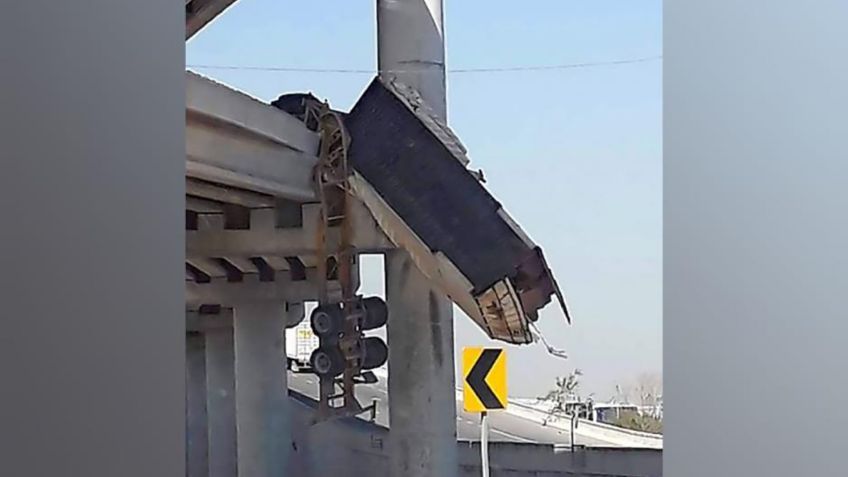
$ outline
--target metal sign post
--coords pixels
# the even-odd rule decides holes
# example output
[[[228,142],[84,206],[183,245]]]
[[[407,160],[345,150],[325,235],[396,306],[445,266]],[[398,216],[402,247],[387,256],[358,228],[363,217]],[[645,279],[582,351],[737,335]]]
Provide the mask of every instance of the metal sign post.
[[[570,442],[571,452],[574,452],[575,442],[575,431],[577,427],[578,423],[578,417],[577,412],[574,412],[571,417],[570,422]]]
[[[488,431],[487,412],[483,411],[481,414],[481,457],[482,477],[489,477],[488,443]]]

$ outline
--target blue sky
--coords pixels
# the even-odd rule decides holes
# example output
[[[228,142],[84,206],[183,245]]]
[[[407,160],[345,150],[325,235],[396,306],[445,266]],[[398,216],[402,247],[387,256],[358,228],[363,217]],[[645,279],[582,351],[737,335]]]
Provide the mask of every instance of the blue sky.
[[[567,70],[494,73],[457,73],[448,75],[448,121],[468,149],[473,169],[483,168],[489,189],[545,252],[576,317],[569,327],[553,305],[544,310],[539,324],[548,339],[570,354],[568,362],[548,356],[541,346],[509,348],[510,395],[539,395],[552,386],[555,377],[578,367],[584,371],[583,388],[603,399],[612,395],[616,383],[625,384],[644,372],[662,372],[662,61]],[[448,69],[563,64],[651,57],[662,54],[662,1],[644,0],[539,0],[523,2],[501,0],[445,0],[445,24]],[[375,0],[241,0],[186,44],[187,65],[239,65],[308,68],[376,69]],[[372,77],[366,74],[339,74],[191,68],[268,102],[284,92],[311,91],[340,109],[349,109]],[[490,343],[467,317],[456,315],[456,347]],[[381,289],[382,281],[372,262],[363,277],[365,291]]]

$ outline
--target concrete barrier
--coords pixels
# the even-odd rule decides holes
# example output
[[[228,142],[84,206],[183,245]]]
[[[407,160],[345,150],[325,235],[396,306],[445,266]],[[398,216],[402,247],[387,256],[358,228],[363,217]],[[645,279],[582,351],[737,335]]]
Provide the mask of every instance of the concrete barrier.
[[[489,444],[490,475],[494,477],[501,476],[539,476],[543,475],[558,476],[632,477],[660,477],[662,473],[662,451],[650,449],[632,449],[612,448],[606,449],[590,448],[570,450],[548,445],[502,442]],[[479,476],[481,472],[480,442],[460,442],[460,476],[465,477]]]

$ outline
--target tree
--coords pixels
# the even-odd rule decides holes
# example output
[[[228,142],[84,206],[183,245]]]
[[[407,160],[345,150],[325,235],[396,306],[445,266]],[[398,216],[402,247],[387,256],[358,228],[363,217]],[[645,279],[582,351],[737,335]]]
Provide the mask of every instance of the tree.
[[[612,401],[627,404],[629,404],[631,399],[633,392],[630,385],[624,385],[616,384],[615,389],[615,394]]]
[[[571,401],[579,400],[578,390],[580,383],[579,379],[583,374],[580,369],[576,369],[567,375],[556,378],[556,386],[543,397],[538,398],[539,401],[553,403],[548,411],[547,415],[543,421],[543,425],[546,425],[551,419],[557,415],[563,415],[567,414],[567,404]]]
[[[616,385],[615,401],[623,403],[655,408],[662,402],[662,394],[663,386],[662,375],[658,373],[642,373],[629,383],[624,385]]]
[[[663,386],[662,375],[657,373],[642,373],[636,380],[634,389],[637,395],[638,401],[641,406],[650,406],[654,407],[661,403]]]
[[[653,416],[642,414],[632,411],[622,411],[618,417],[613,423],[613,425],[633,430],[658,434],[662,434],[663,430],[663,424],[661,420]]]
[[[658,373],[642,373],[634,379],[631,383],[624,386],[616,385],[616,400],[626,404],[633,404],[643,407],[639,412],[625,410],[621,411],[616,419],[610,423],[617,426],[639,431],[662,434],[662,416],[661,412],[663,385],[662,375]],[[645,412],[647,407],[651,412]]]

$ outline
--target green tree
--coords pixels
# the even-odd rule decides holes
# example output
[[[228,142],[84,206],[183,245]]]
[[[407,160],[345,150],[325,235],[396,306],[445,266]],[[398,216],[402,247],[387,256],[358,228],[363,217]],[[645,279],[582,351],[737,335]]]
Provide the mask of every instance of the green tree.
[[[633,411],[622,411],[617,419],[613,423],[614,425],[633,430],[658,434],[662,434],[663,430],[663,425],[662,421],[652,416],[643,414]]]
[[[555,387],[544,396],[538,398],[539,401],[552,403],[543,422],[546,425],[550,420],[556,416],[567,415],[567,405],[570,401],[579,400],[578,390],[580,383],[580,378],[583,374],[580,369],[576,369],[565,376],[557,377]]]

